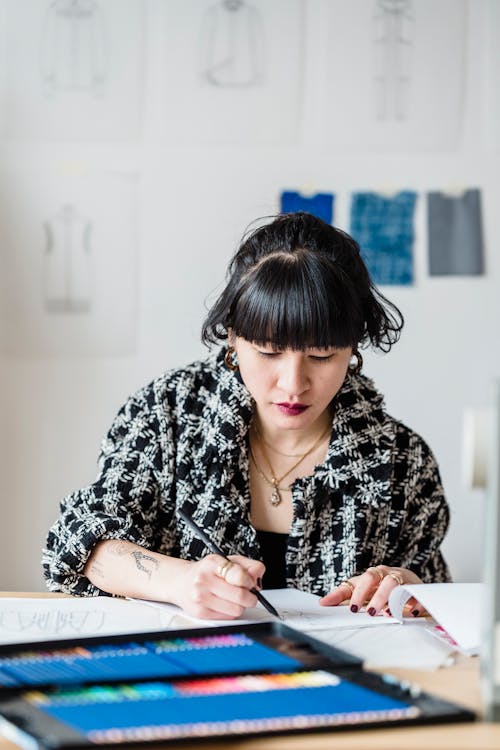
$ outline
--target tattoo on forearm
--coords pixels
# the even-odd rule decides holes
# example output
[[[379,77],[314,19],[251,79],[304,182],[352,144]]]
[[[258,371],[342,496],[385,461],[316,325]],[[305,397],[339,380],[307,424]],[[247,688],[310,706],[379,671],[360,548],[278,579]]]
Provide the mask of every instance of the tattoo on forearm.
[[[130,547],[134,545],[130,542],[123,540],[110,540],[107,549],[109,553],[118,556],[122,556],[130,552]]]
[[[152,572],[149,568],[145,567],[142,563],[143,561],[147,561],[152,563],[155,569],[158,569],[159,563],[156,559],[139,551],[135,551],[131,553],[135,560],[136,564],[138,570],[147,574],[148,578],[151,578]]]
[[[104,578],[105,576],[102,566],[98,563],[94,561],[90,564],[89,572],[93,574],[97,576],[97,577]]]

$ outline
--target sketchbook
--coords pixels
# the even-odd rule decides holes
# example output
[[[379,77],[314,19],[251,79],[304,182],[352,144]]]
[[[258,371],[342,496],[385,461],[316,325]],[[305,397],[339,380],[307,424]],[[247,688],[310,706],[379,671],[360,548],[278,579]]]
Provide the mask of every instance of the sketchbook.
[[[19,598],[0,598],[0,644],[33,642],[75,637],[95,636],[185,628],[187,624],[200,627],[227,625],[228,621],[201,620],[190,616],[177,606],[168,603],[100,596],[95,597]],[[266,596],[282,615],[288,625],[307,632],[322,629],[351,627],[364,627],[376,624],[387,624],[398,622],[393,618],[381,617],[373,618],[363,613],[354,615],[347,607],[319,607],[319,597],[293,589],[266,590]],[[245,624],[269,621],[272,617],[260,604],[256,607],[246,610],[242,619],[230,622]]]

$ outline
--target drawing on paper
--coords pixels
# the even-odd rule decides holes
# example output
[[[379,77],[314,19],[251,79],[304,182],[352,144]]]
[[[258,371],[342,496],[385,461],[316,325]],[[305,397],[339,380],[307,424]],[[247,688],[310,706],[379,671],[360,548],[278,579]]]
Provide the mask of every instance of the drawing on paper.
[[[15,634],[29,632],[30,636],[37,634],[41,637],[45,634],[56,635],[60,633],[81,633],[98,631],[103,627],[105,620],[105,612],[97,610],[82,611],[69,609],[26,611],[13,609],[0,612],[0,630],[4,636],[7,633]]]
[[[221,0],[217,4],[207,9],[202,21],[200,48],[201,72],[204,82],[217,87],[250,87],[258,85],[263,82],[265,74],[265,50],[263,25],[259,11],[244,0]]]
[[[96,0],[53,0],[47,8],[42,34],[40,50],[40,63],[43,88],[48,96],[68,92],[82,92],[97,96],[103,95],[107,72],[106,38],[104,19],[100,6]]]
[[[43,270],[44,304],[46,311],[50,313],[88,313],[91,308],[91,238],[92,226],[90,221],[79,213],[73,205],[65,204],[54,216],[44,223],[45,243],[43,250]]]
[[[411,0],[376,0],[373,18],[374,85],[375,105],[375,115],[377,120],[406,120],[409,115],[412,46],[414,41],[414,19]]]

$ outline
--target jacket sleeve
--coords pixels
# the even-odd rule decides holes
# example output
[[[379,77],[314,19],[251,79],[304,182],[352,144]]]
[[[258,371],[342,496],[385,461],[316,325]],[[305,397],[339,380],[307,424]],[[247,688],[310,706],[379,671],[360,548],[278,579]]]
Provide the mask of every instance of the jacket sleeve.
[[[440,549],[449,525],[449,508],[446,501],[437,462],[426,443],[417,434],[411,433],[408,449],[408,472],[406,480],[407,492],[407,511],[401,535],[398,542],[396,556],[397,564],[413,571],[425,582],[446,582],[452,580],[449,571]]]
[[[160,494],[160,486],[157,478],[161,471],[161,457],[159,427],[152,388],[150,387],[128,401],[118,414],[102,446],[99,462],[100,472],[95,483],[69,495],[61,501],[59,518],[49,532],[42,560],[44,575],[50,590],[79,595],[96,595],[103,593],[83,575],[83,569],[92,550],[99,541],[110,539],[124,539],[150,548],[158,529],[157,519]]]

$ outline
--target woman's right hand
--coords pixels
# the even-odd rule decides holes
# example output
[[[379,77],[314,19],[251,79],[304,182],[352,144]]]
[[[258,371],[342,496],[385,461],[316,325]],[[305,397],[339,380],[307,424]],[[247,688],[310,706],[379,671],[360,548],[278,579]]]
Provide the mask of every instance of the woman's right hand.
[[[249,589],[262,587],[262,578],[266,569],[262,562],[237,555],[228,556],[229,561],[218,555],[210,554],[195,562],[185,561],[182,569],[178,571],[178,576],[175,585],[175,603],[189,614],[201,619],[213,619],[228,620],[240,618],[246,608],[257,606],[257,598]]]

